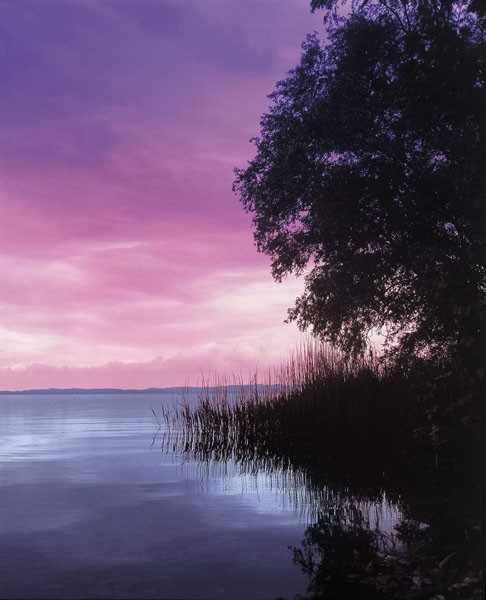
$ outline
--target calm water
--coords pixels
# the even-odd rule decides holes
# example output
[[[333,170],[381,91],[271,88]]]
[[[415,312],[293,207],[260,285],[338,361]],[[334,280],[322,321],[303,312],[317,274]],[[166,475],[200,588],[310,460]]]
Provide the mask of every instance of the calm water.
[[[293,563],[289,545],[299,545],[312,512],[298,486],[277,472],[242,474],[235,465],[202,465],[183,458],[177,451],[161,451],[161,433],[150,409],[160,412],[160,401],[170,405],[174,399],[166,395],[0,396],[0,598],[168,598],[261,599],[290,598],[306,588],[307,580]],[[386,503],[373,508],[392,524],[397,517]]]

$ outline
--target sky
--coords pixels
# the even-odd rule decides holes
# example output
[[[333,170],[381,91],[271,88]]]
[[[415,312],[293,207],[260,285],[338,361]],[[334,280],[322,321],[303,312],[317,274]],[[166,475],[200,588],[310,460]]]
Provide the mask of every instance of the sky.
[[[234,377],[245,380],[283,362],[303,338],[295,325],[286,323],[287,309],[303,289],[303,280],[290,278],[278,285],[271,277],[269,258],[255,251],[250,217],[231,189],[234,167],[244,167],[255,153],[249,138],[259,133],[259,119],[271,104],[267,96],[298,60],[305,34],[322,30],[322,15],[310,13],[308,0],[13,0],[0,1],[0,389],[11,390],[52,387],[105,387],[136,388],[196,385],[203,379]]]

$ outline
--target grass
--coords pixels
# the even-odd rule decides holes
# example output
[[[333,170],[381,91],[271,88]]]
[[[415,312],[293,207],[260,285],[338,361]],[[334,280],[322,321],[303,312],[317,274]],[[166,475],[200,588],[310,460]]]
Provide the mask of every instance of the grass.
[[[422,375],[418,370],[400,370],[389,368],[372,355],[352,361],[336,351],[315,341],[309,341],[298,349],[286,364],[266,378],[264,386],[255,379],[251,386],[204,385],[195,406],[186,401],[173,410],[163,409],[162,415],[169,433],[168,441],[184,451],[203,461],[224,461],[230,459],[253,468],[296,469],[322,468],[328,476],[333,465],[338,466],[342,478],[343,467],[365,471],[368,488],[370,472],[383,473],[390,461],[410,462],[412,452],[424,450],[416,434],[425,430],[427,422],[425,408],[415,392]]]
[[[321,549],[312,538],[304,541],[302,550],[294,548],[294,559],[306,572],[312,567],[310,590],[321,590],[315,597],[324,598],[321,592],[331,573],[342,567],[343,581],[355,576],[356,583],[368,581],[371,589],[379,589],[383,597],[416,597],[410,591],[417,564],[425,568],[429,597],[450,586],[452,598],[479,598],[482,587],[479,560],[481,553],[480,513],[481,491],[463,468],[437,469],[438,448],[427,433],[431,430],[426,395],[421,392],[433,376],[422,364],[406,369],[391,368],[372,355],[352,361],[327,346],[311,341],[299,349],[280,370],[268,375],[263,385],[254,380],[251,386],[221,384],[204,386],[195,405],[186,401],[174,409],[161,409],[166,428],[165,446],[204,464],[224,464],[231,459],[245,473],[275,473],[286,480],[282,487],[297,495],[294,506],[303,508],[309,521],[317,522],[308,532],[326,538]],[[367,525],[353,529],[347,517],[356,511],[367,521],[370,506],[382,499],[385,489],[388,503],[402,512],[403,523],[430,523],[423,549],[411,549],[408,558],[392,564],[376,552],[375,543],[381,533]],[[349,545],[355,548],[358,539],[371,542],[353,574],[349,572]],[[328,515],[331,508],[342,513],[338,524],[323,524],[322,517]],[[336,565],[329,560],[330,542],[342,544],[342,556],[335,554]],[[369,552],[376,554],[376,578],[368,574]],[[446,555],[454,557],[455,564],[447,566],[446,573],[440,565]],[[306,547],[312,556],[318,556],[317,566],[309,564]],[[434,579],[438,569],[442,578]]]

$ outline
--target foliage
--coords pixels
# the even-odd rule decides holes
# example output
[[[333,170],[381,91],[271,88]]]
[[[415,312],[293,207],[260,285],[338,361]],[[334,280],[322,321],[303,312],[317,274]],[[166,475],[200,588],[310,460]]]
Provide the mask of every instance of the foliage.
[[[483,386],[485,357],[486,221],[484,194],[486,173],[484,136],[485,114],[485,53],[484,2],[420,1],[356,2],[347,16],[339,18],[334,0],[313,0],[312,8],[336,9],[328,23],[328,44],[322,44],[316,34],[307,38],[299,65],[280,81],[271,97],[273,104],[261,120],[261,135],[253,141],[258,152],[245,169],[237,169],[234,186],[247,212],[252,212],[256,247],[271,257],[273,275],[278,281],[290,273],[305,274],[305,290],[289,313],[289,318],[352,355],[362,352],[372,331],[383,330],[396,356],[425,356],[455,364],[456,373],[466,373],[467,386]]]
[[[368,575],[366,568],[375,558],[377,553],[387,544],[384,535],[380,530],[372,530],[366,524],[362,514],[355,506],[348,508],[348,515],[339,509],[320,516],[318,522],[308,527],[301,548],[293,547],[293,562],[301,567],[302,571],[309,576],[310,583],[308,589],[315,597],[324,598],[337,597],[332,593],[336,578],[344,581],[349,573],[363,581]],[[360,597],[366,592],[361,588]]]
[[[445,547],[434,547],[433,533],[425,523],[404,519],[397,524],[389,534],[377,528],[371,528],[357,508],[353,507],[346,515],[341,511],[330,511],[319,518],[318,522],[307,528],[301,547],[293,547],[293,560],[309,578],[308,594],[297,598],[308,599],[363,598],[376,600],[390,598],[402,600],[440,598],[478,600],[484,596],[484,588],[481,584],[481,560],[470,560],[471,553],[462,554],[456,546],[450,554],[444,554]]]

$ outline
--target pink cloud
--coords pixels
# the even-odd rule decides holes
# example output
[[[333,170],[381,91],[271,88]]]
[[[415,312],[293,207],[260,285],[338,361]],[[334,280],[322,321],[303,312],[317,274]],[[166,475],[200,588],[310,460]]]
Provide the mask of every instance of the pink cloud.
[[[61,385],[129,387],[181,384],[173,379],[226,367],[232,370],[283,357],[299,336],[294,327],[281,324],[301,285],[292,281],[281,286],[271,283],[268,258],[258,255],[252,243],[251,222],[232,193],[233,166],[243,166],[253,151],[248,139],[257,133],[259,117],[269,104],[266,95],[298,60],[299,46],[306,33],[318,27],[320,17],[309,13],[307,0],[224,2],[135,1],[78,1],[50,3],[3,1],[0,13],[5,28],[6,62],[3,66],[0,121],[0,268],[3,274],[0,295],[0,389]]]
[[[187,385],[201,385],[203,381],[217,383],[226,379],[249,383],[256,377],[259,382],[266,383],[272,375],[283,363],[285,359],[276,348],[284,342],[287,346],[289,352],[293,351],[302,338],[289,336],[287,332],[274,337],[270,345],[264,345],[251,338],[229,342],[213,342],[197,347],[179,351],[172,356],[166,358],[160,357],[141,362],[114,362],[93,366],[57,366],[40,363],[35,363],[0,367],[1,388],[12,390],[55,387],[61,388],[76,387],[92,388],[107,387],[143,389],[150,387],[177,387]]]

